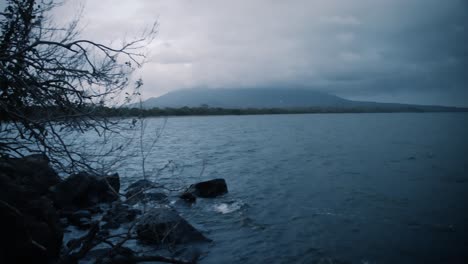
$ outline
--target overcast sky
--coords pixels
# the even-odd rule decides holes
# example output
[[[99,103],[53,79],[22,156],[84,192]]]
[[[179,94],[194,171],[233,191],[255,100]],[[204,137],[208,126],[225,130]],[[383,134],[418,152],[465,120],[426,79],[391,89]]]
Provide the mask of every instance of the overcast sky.
[[[298,0],[292,1],[270,0],[109,0],[69,0],[65,6],[56,12],[56,18],[65,19],[75,12],[80,4],[84,4],[84,15],[82,19],[83,35],[108,43],[133,34],[155,20],[159,21],[159,32],[156,39],[148,48],[150,52],[149,61],[139,73],[144,81],[144,97],[158,96],[174,89],[204,87],[218,88],[233,87],[292,87],[299,86],[324,91],[352,99],[429,104],[459,105],[468,106],[468,0]]]

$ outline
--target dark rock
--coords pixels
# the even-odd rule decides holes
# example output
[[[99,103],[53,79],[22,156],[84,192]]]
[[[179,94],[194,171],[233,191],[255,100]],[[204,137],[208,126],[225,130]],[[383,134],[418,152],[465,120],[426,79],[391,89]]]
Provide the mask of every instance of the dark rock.
[[[10,205],[0,200],[0,217],[2,220],[2,224],[0,227],[1,236],[0,237],[0,263],[34,263],[34,261],[41,263],[47,263],[48,258],[47,253],[43,246],[39,246],[32,242],[31,235],[26,227],[24,218],[21,213]]]
[[[73,239],[69,240],[66,244],[66,246],[69,248],[76,248],[81,247],[82,243],[82,240],[80,239]]]
[[[95,205],[102,202],[111,202],[119,199],[118,193],[115,192],[115,188],[111,186],[111,182],[115,185],[115,175],[110,176],[112,180],[109,181],[109,176],[97,176],[82,172],[82,173],[75,174],[70,176],[55,186],[50,189],[51,193],[51,196],[57,207],[62,208],[84,208]]]
[[[69,224],[69,222],[67,218],[60,218],[60,221],[59,219],[61,227],[64,228],[68,226]]]
[[[91,227],[91,212],[87,210],[81,210],[77,211],[72,213],[73,214],[68,215],[68,220],[70,223],[71,224],[81,229],[87,229]]]
[[[73,218],[88,218],[88,220],[92,216],[90,211],[86,210],[81,210],[74,212],[72,215]]]
[[[158,185],[157,184],[151,181],[144,179],[143,179],[135,182],[128,186],[128,187],[126,190],[125,197],[128,199],[134,196],[144,192],[144,191],[149,189],[154,188]]]
[[[167,200],[167,195],[163,193],[157,192],[142,192],[132,196],[124,202],[128,204],[133,205],[137,203],[145,203],[153,201],[158,202],[162,202]]]
[[[60,223],[59,217],[54,207],[52,201],[45,197],[41,197],[41,198],[29,201],[23,211],[26,221],[26,226],[30,230],[32,238],[47,248],[51,257],[54,257],[59,255],[63,237],[63,230]]]
[[[45,183],[40,180],[42,176],[35,175],[33,178],[22,173],[30,173],[22,167],[24,162],[13,163],[2,159],[0,162],[2,169],[6,166],[7,170],[0,170],[0,217],[2,224],[0,228],[0,263],[46,263],[58,257],[62,243],[63,233],[59,219],[52,202],[47,198],[40,195],[49,183]],[[31,185],[36,179],[39,186],[37,190]]]
[[[97,234],[98,236],[104,238],[109,236],[110,234],[109,230],[105,229],[100,229],[98,233]]]
[[[131,249],[124,247],[117,247],[111,250],[107,249],[98,249],[90,251],[88,255],[90,255],[92,261],[93,260],[100,258],[103,260],[99,263],[106,264],[134,264],[135,262],[134,260],[133,262],[134,253]]]
[[[215,179],[207,181],[201,182],[191,185],[187,191],[195,195],[196,196],[204,198],[213,198],[224,194],[228,192],[226,181],[223,179]]]
[[[15,206],[18,205],[24,205],[31,199],[35,199],[40,198],[38,194],[28,192],[23,186],[19,185],[11,178],[5,174],[0,170],[0,199],[6,202]]]
[[[76,226],[80,229],[90,229],[93,223],[90,219],[85,218],[81,218],[80,221],[80,223]]]
[[[167,199],[167,195],[163,193],[159,192],[154,192],[154,189],[158,187],[157,184],[148,180],[143,179],[137,181],[129,186],[126,190],[125,197],[127,198],[126,203],[129,204],[135,204],[140,202],[159,201],[164,201]]]
[[[113,221],[111,221],[104,223],[102,226],[102,228],[105,230],[112,229],[116,229],[120,227],[122,225],[118,223]]]
[[[129,185],[126,190],[127,191],[131,189],[136,189],[149,188],[157,186],[155,185],[157,184],[149,180],[143,179],[141,179]]]
[[[182,193],[179,197],[181,199],[191,204],[196,202],[196,195],[195,197],[192,193],[188,192],[186,192]]]
[[[201,233],[192,226],[176,212],[174,210],[165,208],[155,208],[148,212],[139,219],[136,225],[136,230],[137,236],[141,241],[149,243],[168,244],[179,244],[184,243],[210,241]]]
[[[21,186],[30,194],[44,195],[48,191],[49,187],[58,184],[61,180],[55,171],[50,167],[48,157],[41,155],[32,155],[21,158],[2,159],[0,162],[0,170],[7,176],[17,185]]]
[[[81,229],[86,229],[90,228],[92,223],[91,219],[94,212],[90,208],[85,210],[85,209],[75,211],[75,210],[68,208],[60,210],[60,214],[66,221],[60,220],[66,224],[67,225],[73,225]],[[64,226],[63,223],[62,226]]]
[[[91,211],[91,214],[96,214],[101,213],[103,212],[102,208],[99,207],[99,205],[95,206],[92,207],[86,208],[90,213]]]
[[[120,227],[121,224],[128,223],[134,220],[135,220],[136,216],[141,213],[141,211],[136,209],[133,209],[126,205],[124,205],[120,203],[115,203],[112,207],[112,208],[108,210],[106,214],[102,217],[102,221],[106,222],[103,226],[103,228],[111,229],[115,229],[119,227]]]
[[[157,192],[148,192],[150,193],[145,193],[144,198],[147,201],[163,201],[167,199],[167,195],[163,193]]]
[[[12,205],[4,201],[0,201],[0,219],[2,219],[2,225],[0,225],[0,263],[47,263],[49,260],[58,258],[63,238],[63,232],[61,228],[60,223],[51,202],[46,198],[39,198],[34,200],[30,200],[29,203]]]
[[[116,192],[114,193],[119,193],[120,191],[120,178],[118,174],[119,173],[115,173],[111,175],[104,176],[104,182],[105,180],[112,189]]]

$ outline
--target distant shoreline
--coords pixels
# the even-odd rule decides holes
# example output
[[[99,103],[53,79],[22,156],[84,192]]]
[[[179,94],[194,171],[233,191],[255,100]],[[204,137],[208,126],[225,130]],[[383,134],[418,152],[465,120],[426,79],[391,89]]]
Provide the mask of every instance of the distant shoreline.
[[[338,108],[339,107],[331,108],[318,107],[304,108],[293,108],[289,109],[279,108],[229,108],[195,107],[167,108],[153,108],[149,109],[131,108],[106,108],[100,111],[103,115],[111,117],[151,117],[174,116],[201,116],[256,115],[264,115],[303,114],[326,114],[363,113],[425,113],[448,112],[468,112],[468,108],[429,106],[409,106],[407,107],[382,107],[378,108],[374,107]]]
[[[468,112],[468,108],[435,106],[394,105],[374,107],[370,106],[346,107],[315,107],[293,108],[239,108],[197,107],[165,108],[153,108],[149,109],[120,107],[106,107],[102,106],[96,107],[85,107],[81,109],[84,113],[91,117],[115,118],[152,117],[167,117],[190,116],[235,116],[258,115],[275,115],[308,114],[335,114],[380,113],[444,113]],[[43,110],[32,107],[25,112],[27,117],[33,120],[40,120],[45,115]],[[59,109],[53,108],[48,108],[47,113],[50,118],[59,120],[65,113]],[[5,122],[10,121],[0,111],[0,121]]]

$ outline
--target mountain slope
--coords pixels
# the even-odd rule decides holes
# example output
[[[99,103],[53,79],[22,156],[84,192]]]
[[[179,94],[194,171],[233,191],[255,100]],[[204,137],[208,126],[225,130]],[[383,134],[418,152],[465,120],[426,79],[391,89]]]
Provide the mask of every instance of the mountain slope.
[[[277,108],[316,107],[343,106],[347,105],[352,102],[336,96],[314,91],[302,89],[279,89],[253,88],[251,89],[190,89],[171,92],[156,98],[151,98],[143,102],[143,107],[148,108],[157,107],[161,108],[170,107],[197,107],[203,105],[207,105],[211,107],[234,108]]]
[[[383,112],[398,112],[402,111],[419,112],[463,111],[468,111],[468,108],[416,105],[392,103],[362,102],[344,99],[337,96],[315,91],[309,89],[277,88],[251,88],[247,89],[190,89],[173,91],[156,98],[151,98],[143,102],[143,108],[147,109],[154,108],[166,108],[199,107],[203,105],[207,105],[213,107],[237,109],[254,108],[272,108],[289,109],[306,108],[329,109],[348,111]],[[140,107],[136,104],[129,107]]]

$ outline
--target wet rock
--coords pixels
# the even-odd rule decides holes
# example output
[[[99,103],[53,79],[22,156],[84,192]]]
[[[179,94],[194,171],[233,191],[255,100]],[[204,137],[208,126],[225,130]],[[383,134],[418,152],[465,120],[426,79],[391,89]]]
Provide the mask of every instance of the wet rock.
[[[103,212],[103,208],[100,207],[102,206],[98,204],[98,205],[91,207],[86,208],[86,210],[90,212],[90,213],[94,215],[95,214],[101,213]]]
[[[196,195],[195,197],[192,193],[188,192],[186,192],[182,193],[179,197],[181,199],[191,204],[196,202]]]
[[[95,205],[102,202],[111,202],[119,199],[118,193],[115,192],[116,182],[115,175],[109,176],[97,176],[82,172],[77,174],[72,175],[50,189],[52,198],[57,207],[62,208],[84,208]],[[115,185],[111,187],[111,183]]]
[[[183,246],[185,247],[181,248],[174,252],[174,255],[178,257],[178,259],[188,260],[191,263],[198,263],[200,258],[200,257],[203,253],[199,247],[195,246]]]
[[[81,247],[82,243],[82,240],[81,240],[77,238],[78,239],[70,239],[66,244],[67,247],[70,248],[77,248]]]
[[[108,221],[110,222],[106,222],[101,226],[104,230],[115,229],[119,228],[122,225],[118,223],[113,221]]]
[[[110,235],[110,231],[106,229],[100,229],[98,233],[97,234],[98,237],[105,238],[109,236]]]
[[[103,228],[111,229],[115,229],[119,227],[120,227],[121,224],[132,222],[141,211],[137,209],[133,209],[126,205],[124,205],[120,203],[115,203],[106,213],[102,218],[103,221],[106,222],[103,226]]]
[[[135,263],[133,260],[134,253],[131,249],[123,247],[122,247],[115,250],[113,251],[108,258],[108,261],[104,260],[103,263],[114,264],[128,264]]]
[[[149,188],[157,186],[155,185],[157,184],[149,180],[143,179],[141,179],[129,185],[126,190],[127,191],[131,189],[136,189]]]
[[[165,201],[167,199],[167,195],[163,193],[157,192],[148,192],[150,193],[145,193],[144,197],[145,201]]]
[[[130,205],[134,205],[138,203],[158,202],[165,202],[167,199],[167,195],[163,193],[155,192],[142,192],[130,197],[130,198],[125,201],[125,202]]]
[[[201,182],[191,185],[187,191],[187,192],[191,193],[196,196],[204,198],[213,198],[224,194],[228,192],[226,181],[223,179],[214,179],[207,181]]]
[[[143,179],[135,182],[128,186],[128,187],[126,190],[125,197],[128,199],[137,195],[144,192],[144,191],[149,189],[154,188],[158,185],[157,184],[151,181],[144,179]]]
[[[142,202],[144,203],[152,201],[161,202],[165,201],[167,199],[167,195],[163,193],[159,192],[155,192],[154,189],[158,187],[158,185],[151,181],[143,179],[135,182],[129,186],[126,190],[125,197],[127,198],[126,203],[131,205]]]
[[[131,249],[124,247],[119,247],[111,250],[107,249],[97,249],[90,251],[88,255],[88,259],[92,261],[96,259],[101,258],[101,262],[99,263],[106,264],[134,264],[135,262],[134,260],[133,262],[134,253]]]
[[[167,208],[156,208],[149,211],[139,219],[136,225],[136,231],[138,239],[144,242],[162,244],[176,244],[196,242],[211,241],[192,226],[175,211]]]
[[[72,215],[73,218],[89,218],[87,219],[91,218],[92,215],[90,211],[86,210],[79,210],[75,212]]]
[[[92,216],[90,211],[86,210],[80,210],[75,212],[74,212],[68,216],[69,223],[81,229],[87,229],[91,227],[91,218]]]
[[[71,220],[70,219],[69,224],[70,224],[79,228],[80,229],[89,229],[91,226],[91,221],[87,218],[79,218]]]

